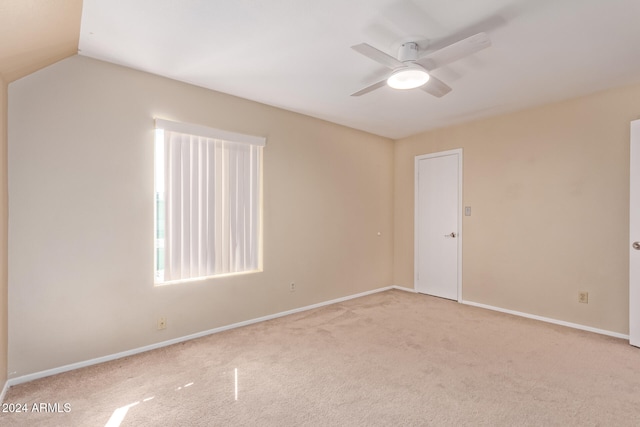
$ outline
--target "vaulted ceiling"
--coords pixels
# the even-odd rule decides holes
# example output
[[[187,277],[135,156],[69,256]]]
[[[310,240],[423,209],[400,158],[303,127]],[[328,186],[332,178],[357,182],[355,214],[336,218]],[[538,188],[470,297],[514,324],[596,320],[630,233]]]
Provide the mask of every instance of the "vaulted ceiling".
[[[640,41],[639,0],[214,0],[126,0],[3,0],[0,10],[0,72],[8,82],[80,50],[80,54],[176,79],[392,138],[399,138],[434,128],[588,94],[608,88],[640,82],[640,57],[636,48]],[[389,69],[351,49],[354,44],[367,43],[395,57],[402,42],[418,41],[422,56],[478,32],[488,33],[492,43],[490,47],[431,71],[433,75],[454,89],[440,99],[420,90],[398,91],[385,86],[358,98],[349,95],[387,76]]]
[[[82,5],[82,0],[1,0],[0,5],[0,74],[6,82],[11,82],[59,60],[77,53],[79,39]]]

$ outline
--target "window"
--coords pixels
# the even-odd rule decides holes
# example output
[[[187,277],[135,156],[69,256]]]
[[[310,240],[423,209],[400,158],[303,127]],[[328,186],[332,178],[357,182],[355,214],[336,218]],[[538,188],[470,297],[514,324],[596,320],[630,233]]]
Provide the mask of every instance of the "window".
[[[155,156],[155,282],[159,284],[196,279],[212,276],[253,271],[260,269],[261,185],[261,167],[262,149],[265,144],[265,138],[232,133],[201,126],[156,119]]]

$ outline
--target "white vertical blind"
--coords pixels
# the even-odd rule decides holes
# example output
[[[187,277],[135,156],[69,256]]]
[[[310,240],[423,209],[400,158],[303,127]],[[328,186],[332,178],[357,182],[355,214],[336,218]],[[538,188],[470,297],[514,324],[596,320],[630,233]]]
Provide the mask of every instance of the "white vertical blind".
[[[159,265],[159,281],[165,282],[254,270],[258,269],[260,172],[261,145],[230,141],[169,130],[164,128],[164,176],[165,204],[164,269]]]

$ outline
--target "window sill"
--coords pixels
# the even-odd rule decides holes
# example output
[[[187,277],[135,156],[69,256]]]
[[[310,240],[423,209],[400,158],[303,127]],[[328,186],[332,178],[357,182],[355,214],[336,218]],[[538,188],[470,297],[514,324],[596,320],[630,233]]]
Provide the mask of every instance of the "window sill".
[[[206,276],[198,277],[186,279],[181,279],[169,281],[164,281],[160,282],[158,281],[154,281],[154,287],[160,287],[170,285],[187,283],[192,282],[198,282],[206,280],[215,279],[226,278],[236,276],[254,274],[263,272],[263,269],[252,270],[239,272],[221,274]]]

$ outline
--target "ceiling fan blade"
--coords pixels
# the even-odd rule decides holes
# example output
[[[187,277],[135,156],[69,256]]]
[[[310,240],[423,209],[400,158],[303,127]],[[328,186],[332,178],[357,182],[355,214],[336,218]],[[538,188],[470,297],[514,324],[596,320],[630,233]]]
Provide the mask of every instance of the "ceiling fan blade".
[[[365,43],[352,46],[351,48],[358,52],[379,63],[387,67],[392,69],[404,65],[402,62],[391,56]]]
[[[481,32],[452,44],[429,54],[415,62],[428,70],[433,70],[460,59],[471,54],[486,48],[491,45],[490,39],[486,33]]]
[[[453,89],[440,80],[431,75],[430,74],[430,79],[425,85],[421,86],[422,90],[430,94],[439,98],[445,95]]]
[[[370,92],[386,85],[386,79],[385,79],[378,82],[368,86],[350,95],[353,96],[360,96],[362,95]]]

